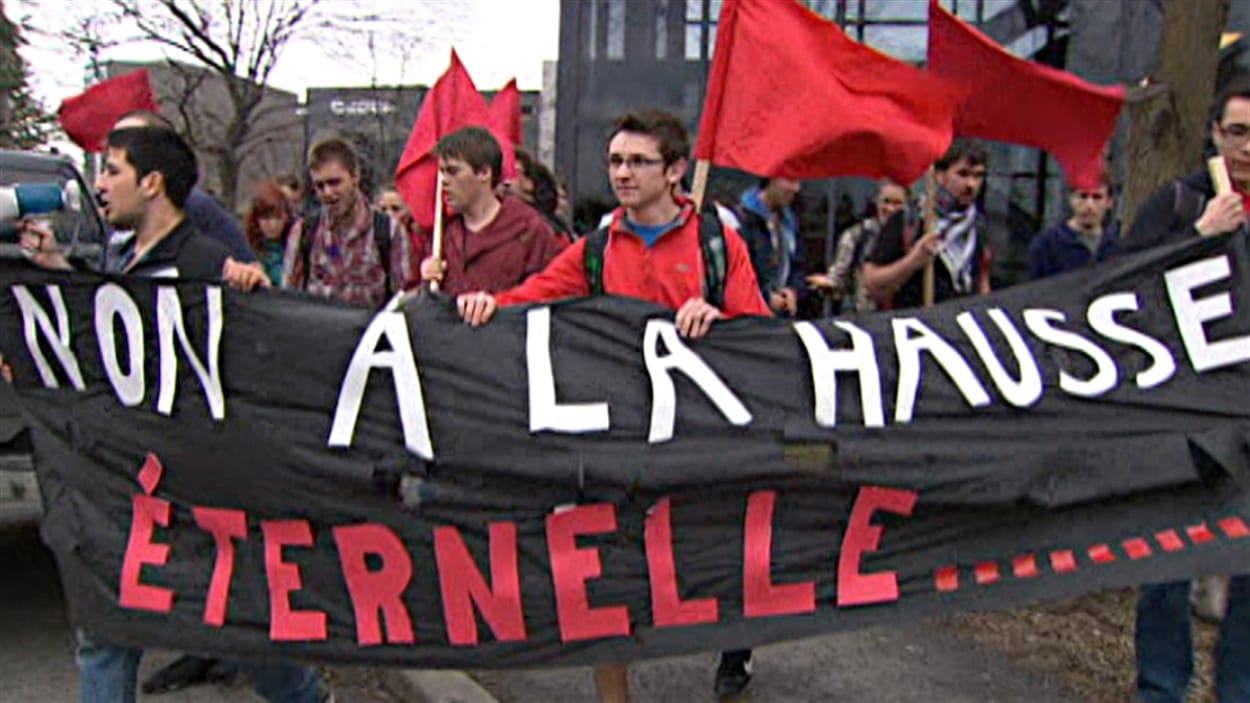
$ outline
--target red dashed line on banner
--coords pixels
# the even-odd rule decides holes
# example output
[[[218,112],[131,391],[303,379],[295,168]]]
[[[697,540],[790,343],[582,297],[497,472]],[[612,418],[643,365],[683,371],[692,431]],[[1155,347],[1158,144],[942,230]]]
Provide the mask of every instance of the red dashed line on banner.
[[[1185,537],[1195,546],[1223,538],[1236,540],[1250,538],[1250,527],[1244,519],[1237,515],[1216,520],[1218,531],[1205,523],[1187,526],[1181,531],[1170,529],[1157,532],[1152,536],[1160,552],[1175,552],[1188,548]],[[961,587],[960,566],[946,565],[934,571],[934,587],[937,592],[953,592]],[[1154,556],[1157,552],[1147,537],[1130,537],[1119,542],[1124,555],[1131,560],[1138,560]],[[1022,554],[1011,558],[1011,575],[1018,579],[1033,578],[1040,574],[1037,554]],[[1002,581],[1003,575],[997,561],[984,561],[972,565],[973,580],[977,585],[986,586]],[[1072,550],[1053,550],[1047,555],[1051,570],[1057,574],[1070,573],[1079,569],[1076,552]],[[1093,565],[1113,563],[1119,558],[1109,543],[1097,543],[1083,551]]]

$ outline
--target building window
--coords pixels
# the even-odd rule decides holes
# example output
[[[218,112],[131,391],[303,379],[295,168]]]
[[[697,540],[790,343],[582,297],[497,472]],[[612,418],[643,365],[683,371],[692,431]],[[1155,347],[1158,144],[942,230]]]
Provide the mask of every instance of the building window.
[[[668,17],[670,6],[670,0],[657,0],[656,4],[655,21],[655,33],[656,39],[655,56],[658,61],[665,61],[668,56]]]
[[[589,4],[589,13],[588,17],[589,29],[587,35],[589,39],[588,46],[588,58],[593,61],[597,58],[598,11],[599,0],[591,0]]]
[[[722,6],[722,0],[686,0],[685,60],[710,60],[714,50],[716,35],[716,29]]]
[[[608,0],[608,16],[606,58],[610,60],[623,60],[625,55],[626,0]]]

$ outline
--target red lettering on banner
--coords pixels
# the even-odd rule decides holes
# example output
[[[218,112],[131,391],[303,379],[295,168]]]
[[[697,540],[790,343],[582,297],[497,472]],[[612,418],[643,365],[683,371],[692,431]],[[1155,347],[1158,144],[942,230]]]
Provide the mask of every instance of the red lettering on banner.
[[[1192,542],[1196,545],[1215,539],[1215,536],[1204,522],[1200,524],[1186,527],[1186,531]]]
[[[839,607],[894,601],[899,597],[896,572],[890,571],[865,574],[860,570],[864,553],[878,550],[882,528],[871,524],[872,516],[878,509],[905,516],[911,515],[917,496],[917,492],[872,486],[867,486],[860,489],[856,497],[844,536],[838,561],[838,574],[837,595]]]
[[[773,522],[773,516],[777,495],[776,491],[756,491],[749,496],[746,516],[744,540],[744,579],[743,612],[746,617],[760,617],[806,613],[815,611],[815,585],[814,580],[790,584],[774,585],[771,574]]]
[[[1219,526],[1230,539],[1240,539],[1250,537],[1250,527],[1241,519],[1235,516],[1222,519],[1218,521]]]
[[[143,566],[148,564],[162,566],[166,564],[170,549],[168,544],[154,543],[152,539],[156,524],[168,527],[171,507],[168,501],[145,495],[134,495],[132,499],[132,522],[121,574],[119,600],[121,607],[158,612],[169,612],[172,608],[173,590],[140,583],[140,574]]]
[[[285,546],[313,546],[313,539],[310,524],[304,520],[273,520],[261,522],[261,526],[264,540],[265,564],[270,596],[270,637],[276,641],[294,641],[325,640],[327,636],[327,616],[324,612],[309,610],[291,610],[290,593],[302,589],[302,579],[298,566],[282,560],[282,551]]]
[[[146,494],[132,496],[132,520],[119,583],[119,604],[126,608],[159,612],[170,612],[174,594],[171,589],[143,584],[139,579],[144,565],[164,566],[168,560],[170,545],[152,542],[156,524],[168,527],[170,518],[171,504],[167,501],[150,496],[155,490],[163,473],[163,468],[155,454],[149,453],[137,479]]]
[[[671,522],[671,500],[665,497],[655,505],[646,517],[644,538],[650,583],[654,626],[661,627],[714,623],[718,618],[718,604],[715,598],[694,599],[683,601],[679,593],[673,544],[673,534]]]
[[[198,527],[213,536],[216,548],[215,562],[208,592],[206,598],[203,619],[205,623],[219,628],[224,624],[228,603],[229,592],[235,561],[235,552],[233,539],[246,539],[247,530],[246,515],[242,510],[202,507],[192,507],[192,513]]]
[[[1068,573],[1077,570],[1078,566],[1074,554],[1071,550],[1057,550],[1051,552],[1050,557],[1052,569],[1056,573]]]
[[[1016,556],[1012,561],[1013,574],[1018,578],[1030,578],[1038,576],[1039,570],[1035,555],[1029,554]]]
[[[578,506],[548,515],[546,521],[549,556],[556,595],[558,618],[562,641],[567,642],[613,636],[628,636],[630,631],[630,618],[626,606],[590,608],[586,582],[601,575],[601,563],[597,548],[577,548],[576,537],[583,534],[600,534],[615,531],[617,527],[615,506],[604,503]]]
[[[458,529],[451,527],[438,527],[434,532],[436,557],[445,619],[449,641],[454,645],[477,645],[479,640],[474,607],[479,611],[499,642],[521,641],[527,638],[519,579],[517,536],[517,526],[511,522],[498,522],[490,524],[489,539],[491,585],[487,585]]]
[[[402,540],[388,527],[376,524],[334,527],[332,531],[336,544],[342,569],[354,610],[358,643],[363,646],[382,644],[381,624],[378,615],[380,610],[386,621],[386,641],[390,644],[412,644],[415,640],[411,617],[401,596],[411,581],[413,570],[412,560]],[[373,554],[381,560],[381,566],[375,571],[369,571],[367,556]]]

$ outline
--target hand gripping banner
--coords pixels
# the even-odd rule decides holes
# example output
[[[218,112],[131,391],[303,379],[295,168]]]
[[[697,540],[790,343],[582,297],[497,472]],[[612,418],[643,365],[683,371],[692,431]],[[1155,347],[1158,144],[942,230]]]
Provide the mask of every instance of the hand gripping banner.
[[[11,366],[31,429],[46,508],[43,535],[58,559],[73,619],[106,640],[241,657],[277,656],[428,667],[551,666],[727,649],[968,609],[1002,608],[1104,588],[1250,568],[1250,271],[1244,235],[1178,244],[1056,279],[937,307],[810,322],[751,319],[719,322],[702,341],[681,339],[668,312],[634,301],[604,298],[505,310],[482,329],[463,325],[446,299],[421,297],[398,312],[379,313],[283,293],[242,294],[208,284],[45,273],[12,263],[0,271],[0,351]]]

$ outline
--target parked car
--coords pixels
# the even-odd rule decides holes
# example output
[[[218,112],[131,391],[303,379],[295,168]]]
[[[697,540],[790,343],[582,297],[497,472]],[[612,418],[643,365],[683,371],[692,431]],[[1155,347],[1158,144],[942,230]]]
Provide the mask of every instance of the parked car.
[[[46,217],[68,258],[97,262],[104,252],[108,229],[97,208],[93,192],[71,160],[64,156],[0,150],[0,187],[24,184],[55,184],[60,187],[65,205],[63,209]],[[16,503],[38,505],[39,498],[34,476],[28,433],[21,415],[18,398],[8,384],[0,383],[0,507],[10,508]],[[17,225],[13,222],[0,222],[0,259],[24,259],[17,242]]]

